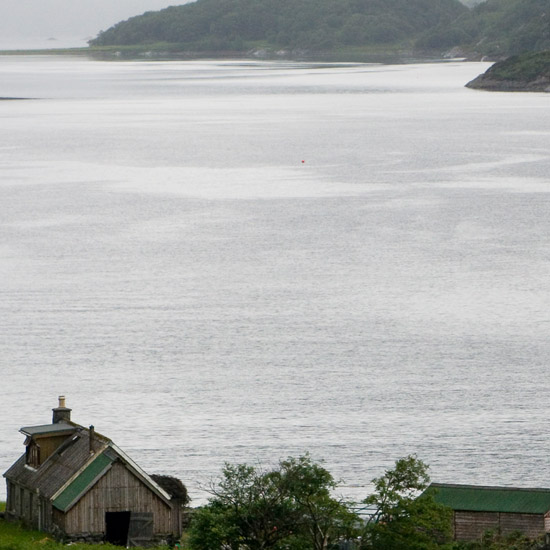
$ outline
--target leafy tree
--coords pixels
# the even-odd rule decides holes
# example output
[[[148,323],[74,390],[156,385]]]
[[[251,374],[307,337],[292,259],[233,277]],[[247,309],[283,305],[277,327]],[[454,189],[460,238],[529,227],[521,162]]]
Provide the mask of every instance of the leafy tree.
[[[218,502],[213,502],[209,506],[198,509],[193,515],[191,521],[191,529],[189,529],[187,541],[190,547],[194,549],[207,550],[217,550],[238,548],[238,543],[231,544],[231,541],[238,541],[238,534],[237,530],[228,517],[227,509]]]
[[[394,468],[386,471],[384,475],[373,480],[376,491],[362,502],[375,510],[365,529],[362,545],[363,550],[430,550],[440,548],[450,541],[451,529],[451,510],[436,503],[432,496],[424,495],[418,498],[420,494],[429,485],[428,466],[413,454],[396,461]]]
[[[303,549],[326,550],[330,542],[349,530],[357,520],[356,516],[341,502],[331,496],[331,492],[337,485],[328,471],[305,456],[280,461],[276,468],[268,470],[243,464],[235,466],[226,464],[219,482],[208,489],[212,496],[208,505],[197,511],[192,521],[189,536],[189,544],[193,550],[235,550],[240,549],[257,550],[287,548],[295,550]]]
[[[318,464],[312,462],[308,454],[297,459],[291,458],[280,462],[280,470],[281,482],[287,486],[295,507],[300,518],[298,525],[303,533],[304,537],[309,539],[311,547],[315,550],[325,550],[330,542],[340,537],[351,537],[358,522],[356,514],[350,511],[349,506],[344,502],[333,497],[331,493],[336,487],[336,483],[331,474],[324,468]]]

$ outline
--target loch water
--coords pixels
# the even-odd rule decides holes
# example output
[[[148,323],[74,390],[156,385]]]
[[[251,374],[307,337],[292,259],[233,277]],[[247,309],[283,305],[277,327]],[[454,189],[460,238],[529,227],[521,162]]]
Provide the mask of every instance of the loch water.
[[[550,94],[490,93],[465,89],[464,84],[488,68],[488,63],[457,62],[393,65],[220,61],[94,61],[79,57],[0,57],[0,97],[29,98],[21,101],[0,101],[0,470],[5,471],[24,449],[19,427],[49,422],[59,394],[66,395],[74,420],[110,437],[148,472],[176,475],[187,484],[195,504],[205,499],[203,488],[226,462],[268,463],[308,451],[342,481],[341,492],[352,499],[365,497],[371,480],[400,457],[413,452],[430,464],[432,480],[447,482],[549,487],[550,242]]]

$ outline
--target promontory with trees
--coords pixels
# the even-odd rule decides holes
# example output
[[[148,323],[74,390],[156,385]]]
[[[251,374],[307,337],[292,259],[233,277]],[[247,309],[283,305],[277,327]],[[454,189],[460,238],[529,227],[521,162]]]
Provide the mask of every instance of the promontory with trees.
[[[550,92],[550,51],[530,52],[508,58],[490,67],[486,72],[467,84],[469,88],[499,91],[513,91]]]
[[[372,60],[384,55],[404,59],[424,59],[448,56],[478,59],[485,57],[496,60],[527,51],[541,51],[550,48],[550,0],[464,0],[464,4],[456,0],[276,0],[197,0],[190,3],[143,14],[119,23],[98,35],[90,44],[92,51],[117,51],[120,56],[127,52],[146,51],[153,54],[194,55],[230,55],[298,58],[321,58],[344,61],[353,59]]]
[[[501,61],[522,54],[504,65],[497,64],[492,71],[469,84],[473,88],[504,91],[548,91],[549,56],[545,51],[550,50],[550,0],[242,0],[197,0],[190,3],[143,14],[118,23],[90,41],[90,53],[100,56],[132,57],[143,55],[150,57],[242,57],[303,59],[333,61],[390,61],[431,60],[440,58]]]
[[[415,38],[432,29],[448,25],[469,10],[457,0],[223,0],[198,0],[191,3],[145,14],[120,23],[102,33],[89,44],[93,46],[130,46],[143,45],[197,53],[206,52],[222,54],[228,52],[245,54],[250,51],[264,55],[295,56],[340,55],[347,57],[364,51],[377,52],[389,52],[411,48]]]

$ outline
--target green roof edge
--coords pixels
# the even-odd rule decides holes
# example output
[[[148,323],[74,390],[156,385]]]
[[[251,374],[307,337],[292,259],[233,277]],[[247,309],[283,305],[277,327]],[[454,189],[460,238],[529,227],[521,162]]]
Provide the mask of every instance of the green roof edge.
[[[53,502],[53,506],[61,511],[66,512],[81,495],[85,492],[109,469],[116,458],[112,458],[103,453],[101,453],[61,492]]]
[[[469,511],[513,513],[544,514],[550,511],[550,489],[534,488],[498,487],[462,485],[433,483],[425,490],[424,495],[433,497],[436,502],[456,510]]]

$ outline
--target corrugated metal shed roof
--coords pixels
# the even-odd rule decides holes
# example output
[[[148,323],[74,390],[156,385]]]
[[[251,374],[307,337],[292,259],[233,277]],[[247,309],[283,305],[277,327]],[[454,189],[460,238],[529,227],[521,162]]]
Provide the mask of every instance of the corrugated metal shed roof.
[[[456,510],[513,513],[520,513],[543,514],[550,511],[550,489],[497,487],[447,484],[432,483],[424,493],[433,495],[435,501]]]
[[[103,453],[98,456],[82,471],[76,477],[53,501],[53,506],[64,512],[68,510],[80,497],[84,493],[93,486],[98,479],[102,477],[116,459],[116,456],[109,455],[108,453]]]

